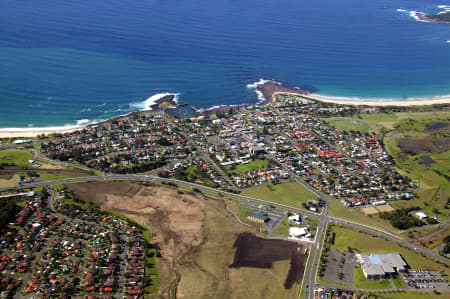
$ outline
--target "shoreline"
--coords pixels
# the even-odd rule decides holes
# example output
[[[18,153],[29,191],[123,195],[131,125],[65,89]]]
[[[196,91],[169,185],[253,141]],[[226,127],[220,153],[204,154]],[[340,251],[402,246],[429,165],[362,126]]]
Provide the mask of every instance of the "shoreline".
[[[382,106],[397,106],[401,107],[414,106],[423,106],[443,104],[450,104],[450,95],[440,97],[420,98],[408,100],[384,99],[375,100],[373,99],[356,99],[333,96],[327,96],[308,92],[296,87],[287,87],[276,81],[259,79],[260,81],[248,85],[247,88],[254,89],[258,99],[255,103],[244,103],[237,105],[221,105],[203,109],[194,108],[201,114],[206,115],[212,115],[218,112],[224,113],[230,110],[237,110],[248,105],[257,105],[264,106],[272,103],[276,95],[280,94],[300,96],[314,101],[344,105],[367,106],[381,107]],[[115,116],[106,120],[101,120],[97,122],[89,123],[82,125],[73,125],[49,127],[35,127],[13,128],[0,128],[0,138],[26,138],[35,137],[42,134],[49,134],[54,133],[61,134],[70,133],[90,126],[112,121],[138,113],[149,111],[162,111],[163,102],[170,106],[178,106],[177,98],[177,94],[157,94],[158,98],[147,102],[149,107],[139,110],[134,111],[121,115]]]
[[[344,105],[367,106],[400,106],[404,107],[411,106],[425,106],[441,104],[450,104],[450,95],[446,96],[431,98],[416,99],[406,100],[398,100],[394,99],[390,100],[384,99],[385,100],[380,99],[379,101],[375,100],[367,99],[349,99],[330,96],[326,96],[317,94],[310,94],[306,95],[302,95],[303,97],[314,100],[322,102],[338,104]]]
[[[165,103],[170,106],[178,106],[177,99],[176,100],[177,94],[163,94],[158,99],[151,101],[147,107],[141,110],[134,111],[121,115],[115,116],[105,120],[101,120],[81,125],[69,125],[65,126],[45,127],[37,127],[15,128],[0,128],[0,138],[27,138],[36,137],[43,134],[61,134],[70,133],[79,130],[81,130],[89,126],[96,125],[111,121],[125,117],[135,114],[147,111],[161,111],[161,106]]]
[[[90,124],[85,124],[87,125],[60,127],[52,127],[22,128],[0,128],[0,138],[26,138],[35,137],[39,135],[46,134],[56,133],[61,134],[73,132],[84,128]]]

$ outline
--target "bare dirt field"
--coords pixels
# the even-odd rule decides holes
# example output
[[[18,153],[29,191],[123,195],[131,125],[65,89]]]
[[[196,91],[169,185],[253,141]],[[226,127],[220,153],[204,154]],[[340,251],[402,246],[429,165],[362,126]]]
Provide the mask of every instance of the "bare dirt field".
[[[161,287],[162,295],[166,297],[179,279],[179,267],[184,257],[193,248],[200,245],[204,240],[204,234],[202,230],[204,218],[204,200],[190,191],[179,195],[175,189],[164,186],[145,186],[136,184],[120,182],[92,182],[94,183],[77,184],[69,185],[73,192],[83,200],[97,204],[104,209],[118,212],[142,224],[150,227],[153,237],[152,243],[156,245],[172,273],[165,278]]]
[[[361,210],[364,214],[369,215],[373,215],[379,213],[379,211],[374,207],[364,207],[366,208],[361,208]]]
[[[376,209],[381,212],[390,212],[395,210],[389,205],[380,205],[382,206],[377,206]]]
[[[284,284],[285,288],[289,290],[295,282],[300,282],[302,277],[305,265],[305,249],[298,243],[285,240],[265,239],[249,233],[241,233],[238,237],[234,245],[236,249],[234,260],[230,267],[236,268],[243,267],[268,268],[272,268],[273,262],[283,260],[291,260],[291,265]]]
[[[300,284],[294,283],[295,287],[288,290],[284,289],[284,281],[290,267],[290,259],[274,262],[272,268],[230,268],[235,250],[232,246],[240,233],[247,232],[257,233],[253,229],[238,223],[226,209],[226,200],[204,196],[193,192],[157,184],[141,184],[121,182],[87,183],[70,185],[71,189],[83,200],[95,203],[107,210],[118,212],[144,225],[148,226],[153,235],[153,244],[160,249],[161,257],[158,261],[158,269],[160,276],[160,297],[169,298],[174,292],[178,298],[297,298]]]

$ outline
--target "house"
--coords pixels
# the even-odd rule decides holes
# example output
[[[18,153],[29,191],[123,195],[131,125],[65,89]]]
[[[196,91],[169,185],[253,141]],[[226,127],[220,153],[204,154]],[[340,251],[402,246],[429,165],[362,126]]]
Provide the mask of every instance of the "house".
[[[423,220],[427,218],[428,217],[424,212],[420,211],[418,212],[417,213],[416,211],[415,216],[421,220]]]
[[[388,277],[399,272],[407,272],[408,266],[399,253],[391,253],[389,254],[372,254],[368,255],[364,254],[356,254],[357,259],[366,278],[369,279],[379,279],[383,278]]]
[[[294,214],[288,217],[288,222],[292,224],[297,224],[297,225],[302,223],[302,221],[301,217],[297,214]]]

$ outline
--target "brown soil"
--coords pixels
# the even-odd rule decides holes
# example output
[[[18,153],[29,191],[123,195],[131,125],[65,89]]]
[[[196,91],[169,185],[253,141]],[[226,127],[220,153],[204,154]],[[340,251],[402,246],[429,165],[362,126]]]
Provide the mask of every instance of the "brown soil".
[[[170,282],[162,281],[161,293],[162,297],[169,297],[170,289],[175,286],[179,279],[178,270],[185,256],[194,248],[199,246],[204,240],[203,224],[205,200],[195,193],[183,190],[183,194],[178,194],[176,189],[165,186],[150,184],[146,186],[122,182],[94,182],[69,185],[73,192],[85,201],[96,203],[104,209],[118,212],[143,225],[149,226],[154,237],[152,242],[160,251],[161,255],[170,268],[170,272],[175,275],[169,278]]]
[[[277,281],[278,277],[286,275],[288,269],[281,271],[279,262],[272,269],[244,268],[239,269],[227,267],[232,262],[234,254],[233,244],[240,233],[255,230],[239,224],[225,208],[225,199],[213,198],[189,191],[181,190],[168,186],[156,184],[141,184],[122,182],[93,182],[68,185],[84,201],[92,202],[107,210],[115,211],[149,227],[153,237],[152,244],[160,250],[161,257],[158,261],[158,270],[160,277],[160,298],[171,298],[171,292],[175,289],[177,298],[201,298],[215,295],[225,298],[245,298],[263,292],[267,283],[279,285],[279,290],[283,290],[283,280]],[[272,262],[291,260],[291,266],[285,282],[285,287],[289,288],[302,277],[304,265],[304,254],[296,254],[296,248],[302,246],[290,241],[278,240],[268,240],[258,244],[266,246],[266,251],[261,251],[260,259],[264,259],[264,253]],[[255,277],[259,277],[260,284],[251,283]],[[290,293],[297,295],[295,288],[291,288]],[[288,298],[286,294],[279,294],[281,298]],[[254,237],[260,240],[265,239]]]
[[[420,153],[436,153],[445,151],[450,150],[450,138],[426,137],[421,138],[403,138],[398,141],[398,146],[403,152],[407,154],[416,155]]]
[[[267,268],[271,268],[273,263],[273,262],[290,259],[291,265],[284,284],[285,288],[288,289],[296,282],[300,281],[302,277],[305,265],[305,253],[303,247],[297,243],[285,240],[267,239],[261,238],[249,233],[241,233],[238,237],[234,245],[236,249],[234,260],[230,267],[244,267]]]

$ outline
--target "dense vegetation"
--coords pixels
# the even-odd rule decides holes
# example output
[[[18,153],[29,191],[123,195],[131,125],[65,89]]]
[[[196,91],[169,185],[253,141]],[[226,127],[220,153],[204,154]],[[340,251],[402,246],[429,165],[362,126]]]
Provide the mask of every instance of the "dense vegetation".
[[[19,210],[19,208],[16,204],[15,200],[13,200],[8,198],[6,199],[0,199],[0,204],[2,208],[0,210],[0,232],[3,232],[7,227],[9,222],[10,223],[14,219],[16,215]]]
[[[174,175],[176,179],[195,183],[199,183],[212,187],[217,187],[218,185],[210,179],[209,178],[207,172],[202,168],[196,165],[193,165],[187,168],[181,167],[176,170],[174,174]]]
[[[410,215],[409,213],[416,210],[420,210],[420,208],[418,207],[410,207],[412,208],[399,209],[392,212],[385,212],[381,214],[380,215],[381,218],[389,220],[393,226],[399,229],[407,229],[412,227],[416,227],[426,225],[424,224],[426,223],[421,220]]]
[[[444,239],[444,246],[442,251],[443,252],[441,253],[445,255],[450,254],[450,235],[445,238]]]

